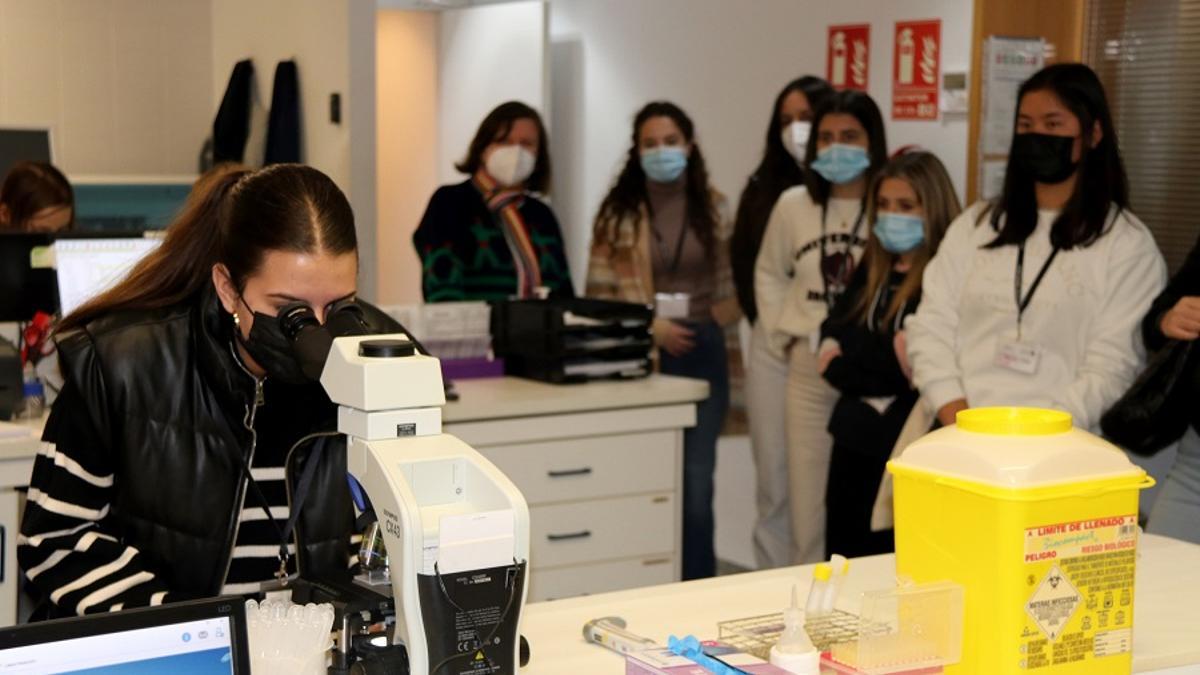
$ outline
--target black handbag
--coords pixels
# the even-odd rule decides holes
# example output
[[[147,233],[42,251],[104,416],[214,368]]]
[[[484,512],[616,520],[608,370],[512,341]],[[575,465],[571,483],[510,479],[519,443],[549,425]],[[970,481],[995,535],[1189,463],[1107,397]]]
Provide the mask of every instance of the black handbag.
[[[1191,423],[1192,387],[1194,363],[1192,356],[1194,341],[1172,341],[1152,356],[1146,368],[1129,389],[1101,418],[1101,428],[1106,438],[1137,455],[1152,456],[1181,437]]]

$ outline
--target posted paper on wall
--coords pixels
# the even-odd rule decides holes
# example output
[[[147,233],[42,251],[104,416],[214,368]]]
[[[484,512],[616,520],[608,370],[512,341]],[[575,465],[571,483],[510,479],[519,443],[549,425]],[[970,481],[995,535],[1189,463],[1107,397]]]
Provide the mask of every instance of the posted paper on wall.
[[[892,118],[896,120],[937,120],[939,111],[938,99],[940,82],[941,44],[941,20],[896,21],[893,57]]]

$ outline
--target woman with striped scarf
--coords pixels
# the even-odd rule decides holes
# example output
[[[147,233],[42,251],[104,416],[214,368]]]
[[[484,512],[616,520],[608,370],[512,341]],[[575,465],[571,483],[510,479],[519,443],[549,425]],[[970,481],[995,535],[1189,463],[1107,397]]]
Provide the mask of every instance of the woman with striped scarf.
[[[544,126],[538,113],[526,104],[514,101],[502,104],[486,116],[470,145],[467,155],[455,168],[471,177],[461,184],[443,186],[434,193],[412,241],[421,260],[423,294],[426,302],[497,300],[546,296],[574,296],[560,225],[552,210],[538,196],[548,192],[550,180],[550,160]]]

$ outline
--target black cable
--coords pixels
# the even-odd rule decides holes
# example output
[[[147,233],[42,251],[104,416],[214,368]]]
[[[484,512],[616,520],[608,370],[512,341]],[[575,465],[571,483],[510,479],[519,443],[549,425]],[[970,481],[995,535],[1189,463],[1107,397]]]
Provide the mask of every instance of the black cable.
[[[478,651],[487,659],[489,667],[495,669],[496,665],[486,650],[487,646],[508,617],[511,610],[517,594],[517,589],[521,587],[523,574],[521,564],[514,558],[514,567],[515,573],[506,606],[500,617],[486,637],[481,640],[481,645]],[[459,612],[465,614],[471,620],[477,639],[481,634],[481,630],[473,617],[459,606],[450,596],[435,562],[434,571],[441,591],[446,600]],[[470,656],[470,652],[448,656],[430,670],[430,675],[434,675],[448,664],[456,660]],[[519,641],[519,634],[515,639]]]

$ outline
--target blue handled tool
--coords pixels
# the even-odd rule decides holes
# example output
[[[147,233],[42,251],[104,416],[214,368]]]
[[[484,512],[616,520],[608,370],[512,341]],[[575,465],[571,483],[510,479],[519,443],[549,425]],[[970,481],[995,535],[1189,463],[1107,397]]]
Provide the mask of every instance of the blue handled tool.
[[[705,653],[697,638],[691,635],[681,639],[671,634],[668,641],[668,648],[673,654],[687,658],[717,675],[751,675],[745,671],[730,665],[718,658]]]

